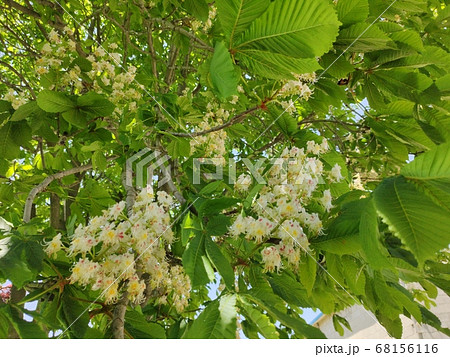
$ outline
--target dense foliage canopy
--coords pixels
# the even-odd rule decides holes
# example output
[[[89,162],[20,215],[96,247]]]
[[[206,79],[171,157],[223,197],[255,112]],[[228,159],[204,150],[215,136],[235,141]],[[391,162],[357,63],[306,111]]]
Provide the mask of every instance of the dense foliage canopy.
[[[310,307],[332,315],[336,330],[341,333],[349,323],[338,314],[344,308],[361,303],[393,337],[402,337],[401,314],[450,334],[429,310],[438,289],[450,293],[449,251],[450,235],[450,37],[447,32],[450,9],[446,0],[128,0],[3,0],[0,7],[0,282],[13,284],[2,290],[0,305],[0,337],[132,338],[323,338],[324,334],[301,319],[302,309]],[[31,311],[24,308],[28,301],[38,305]],[[23,321],[24,312],[33,318],[32,322]]]

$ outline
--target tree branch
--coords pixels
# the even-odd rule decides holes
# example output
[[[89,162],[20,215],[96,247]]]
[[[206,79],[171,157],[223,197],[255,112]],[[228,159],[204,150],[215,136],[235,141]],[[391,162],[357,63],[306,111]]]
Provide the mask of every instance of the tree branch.
[[[29,83],[21,73],[19,72],[12,66],[6,62],[2,61],[0,61],[0,64],[8,68],[9,69],[19,77],[19,78],[25,85],[30,91],[31,95],[32,95],[33,99],[36,99],[36,95],[33,89]]]
[[[132,213],[132,209],[134,205],[136,196],[136,191],[134,187],[127,184],[127,172],[123,170],[122,177],[122,183],[125,189],[126,193],[126,202],[127,210],[129,217]]]
[[[37,12],[22,5],[12,0],[4,0],[6,4],[10,6],[10,7],[20,11],[25,14],[29,15],[35,18],[39,19],[42,17]]]
[[[124,291],[121,298],[117,303],[113,311],[112,328],[113,339],[124,339],[124,328],[126,309],[129,301],[128,296],[128,292]]]
[[[92,162],[85,165],[77,167],[72,168],[68,170],[59,172],[51,175],[47,177],[39,184],[32,189],[27,197],[24,210],[23,221],[27,224],[31,219],[31,214],[33,202],[37,194],[41,193],[46,189],[49,184],[55,180],[74,174],[86,171],[93,168]],[[109,161],[113,160],[117,158],[117,156],[113,156],[106,159]]]
[[[178,32],[183,35],[191,39],[195,42],[197,43],[203,48],[210,52],[214,52],[214,48],[210,46],[197,37],[192,33],[179,26],[175,25],[172,23],[161,18],[153,18],[154,21],[162,25],[171,30]]]
[[[193,132],[189,133],[189,132],[185,133],[181,132],[165,132],[168,134],[179,137],[195,137],[204,135],[213,132],[218,131],[231,126],[243,120],[247,115],[252,113],[260,109],[260,106],[255,106],[235,116],[227,122],[223,124],[214,127],[200,132]]]

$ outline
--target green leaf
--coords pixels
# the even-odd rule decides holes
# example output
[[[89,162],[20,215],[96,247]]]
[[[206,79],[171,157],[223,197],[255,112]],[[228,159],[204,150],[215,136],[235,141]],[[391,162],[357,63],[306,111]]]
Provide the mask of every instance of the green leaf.
[[[10,121],[19,121],[23,120],[27,118],[32,114],[38,111],[39,109],[37,105],[36,101],[32,101],[22,105],[15,111],[11,117]]]
[[[267,51],[266,51],[249,48],[247,49],[240,49],[236,51],[236,58],[246,65],[250,71],[263,77],[279,80],[293,78],[293,73],[298,74],[311,73],[316,71],[321,68],[316,59],[317,58],[297,58]]]
[[[85,128],[87,120],[86,113],[76,108],[74,109],[70,109],[62,113],[62,117],[69,123],[76,127],[81,128]]]
[[[417,322],[422,323],[422,315],[419,307],[420,305],[415,302],[413,298],[407,290],[400,286],[396,286],[396,288],[389,288],[389,292],[395,301],[399,306],[403,306],[414,318]]]
[[[364,21],[367,17],[369,13],[369,5],[368,0],[339,0],[336,8],[338,16],[339,21],[344,25],[349,25]]]
[[[442,144],[416,158],[410,163],[402,168],[401,174],[408,178],[415,179],[421,179],[425,180],[434,179],[445,179],[450,178],[450,144]]]
[[[375,26],[365,23],[357,23],[341,31],[335,45],[338,49],[347,49],[350,45],[349,52],[363,52],[379,50],[390,48],[393,48],[393,42],[384,32]]]
[[[322,68],[327,69],[326,73],[339,79],[348,77],[348,74],[354,71],[354,66],[350,63],[346,57],[336,53],[330,52],[320,58]]]
[[[75,103],[66,95],[64,93],[47,90],[43,90],[38,94],[37,99],[37,103],[40,108],[47,112],[54,113],[60,113],[76,108]]]
[[[366,281],[364,272],[358,261],[353,257],[348,255],[342,256],[342,264],[344,268],[343,271],[347,285],[351,290],[354,294],[361,295],[365,295],[365,289]]]
[[[197,217],[192,218],[190,212],[188,212],[185,216],[182,223],[181,232],[181,238],[183,246],[184,246],[188,243],[189,239],[195,235],[199,235],[202,233],[202,229],[199,221]]]
[[[218,300],[211,302],[194,321],[192,325],[183,337],[187,339],[234,339],[236,336],[236,295],[224,295]]]
[[[283,134],[289,137],[297,130],[297,126],[298,124],[297,119],[285,111],[282,110],[274,104],[268,106],[269,112],[272,119]]]
[[[185,0],[183,4],[186,10],[197,18],[205,22],[208,18],[209,10],[208,3],[204,0]]]
[[[394,70],[381,70],[372,75],[378,79],[377,83],[382,85],[382,88],[389,90],[392,94],[397,95],[403,98],[410,99],[411,97],[411,92],[421,92],[430,87],[433,82],[433,80],[424,74],[396,69]]]
[[[439,318],[430,311],[424,307],[420,305],[419,306],[419,307],[421,311],[423,320],[423,323],[427,324],[433,327],[439,331],[447,335],[448,336],[450,336],[450,329],[448,328],[443,327]]]
[[[165,329],[160,325],[156,323],[148,322],[145,317],[145,316],[134,310],[128,310],[125,315],[125,327],[126,331],[130,333],[134,338],[151,339],[165,339],[166,337]]]
[[[279,334],[277,331],[275,326],[265,314],[264,314],[247,302],[245,298],[241,297],[240,299],[240,304],[241,308],[240,311],[244,316],[250,322],[255,325],[263,337],[267,339],[279,339]]]
[[[6,305],[0,306],[0,339],[7,339],[10,327],[10,323],[6,313],[10,313],[10,308],[9,306],[5,304]]]
[[[203,235],[200,234],[195,236],[189,243],[184,253],[182,258],[183,262],[183,266],[186,272],[191,279],[193,289],[209,282],[210,278],[208,274],[204,264],[203,257],[207,258],[204,243],[205,239]]]
[[[391,34],[389,37],[395,41],[405,45],[415,50],[420,52],[424,50],[424,48],[422,40],[419,33],[413,30],[408,30],[408,29],[401,31],[397,31]]]
[[[282,1],[275,1],[270,4],[266,12],[256,19],[244,33],[238,41],[234,49],[239,50],[246,48],[251,48],[299,58],[311,58],[320,56],[328,51],[331,47],[338,33],[339,22],[332,6],[325,0],[286,0]]]
[[[391,336],[395,338],[399,339],[402,337],[403,327],[401,319],[397,317],[398,318],[392,319],[388,318],[386,315],[382,314],[378,314],[377,317],[378,321],[383,325],[389,334]]]
[[[338,332],[340,336],[343,336],[345,332],[344,329],[345,326],[348,330],[352,331],[349,322],[344,318],[343,318],[336,314],[334,314],[332,318],[334,329],[335,327],[336,332]]]
[[[71,67],[76,65],[84,72],[90,72],[92,69],[92,62],[91,62],[85,58],[81,57],[78,57],[72,61],[71,66]]]
[[[20,154],[20,145],[26,146],[31,139],[31,130],[27,123],[23,121],[18,122],[8,122],[0,128],[0,157],[7,159],[17,159]]]
[[[221,276],[226,286],[229,290],[234,290],[234,286],[235,278],[234,272],[229,262],[222,253],[217,245],[212,239],[208,237],[205,242],[206,252],[210,260]]]
[[[213,216],[219,213],[225,209],[235,205],[239,200],[234,198],[228,197],[223,197],[219,198],[206,200],[204,203],[203,202],[199,208],[199,214],[205,216]]]
[[[271,315],[282,324],[294,330],[298,334],[307,338],[320,339],[326,336],[318,329],[306,323],[301,317],[293,316],[287,314],[277,309],[271,305],[266,303],[261,299],[256,296],[250,290],[250,293],[244,295],[249,299],[257,304]]]
[[[4,100],[0,100],[0,122],[9,117],[14,110],[10,102]]]
[[[66,324],[67,328],[72,332],[76,338],[83,338],[88,328],[89,319],[88,308],[88,304],[84,304],[77,300],[76,301],[76,297],[82,297],[79,292],[75,288],[66,286],[62,295],[61,299],[62,303],[61,305],[62,313],[64,317]]]
[[[10,309],[11,316],[6,316],[10,318],[11,323],[13,327],[16,331],[20,338],[25,339],[43,339],[47,338],[46,333],[34,322],[28,322],[23,320],[16,309],[12,308]]]
[[[247,29],[251,23],[264,13],[267,9],[270,3],[270,0],[217,0],[215,3],[218,10],[218,17],[231,49],[235,38]]]
[[[440,91],[446,91],[446,92],[450,91],[450,73],[449,73],[444,76],[437,79],[436,79],[435,83],[437,87]]]
[[[310,256],[311,252],[310,254],[306,254],[304,258],[302,258],[300,263],[299,270],[299,277],[301,282],[305,288],[309,295],[311,295],[315,282],[316,278],[317,264],[316,260],[311,256]]]
[[[85,111],[89,113],[91,117],[105,117],[110,115],[114,112],[115,105],[108,100],[102,95],[90,92],[82,96],[77,99],[77,103],[78,107]]]
[[[223,181],[214,181],[209,183],[200,190],[199,193],[201,195],[209,195],[215,192],[220,190],[223,184]]]
[[[387,250],[382,246],[379,238],[380,234],[378,228],[378,216],[372,199],[363,199],[366,204],[361,215],[361,220],[359,226],[359,237],[363,251],[368,263],[375,269],[389,268],[391,265],[387,258]]]
[[[214,216],[210,218],[208,222],[206,227],[207,233],[211,236],[220,236],[228,232],[228,228],[230,225],[230,218],[224,215],[220,214],[221,215]]]
[[[220,98],[225,99],[232,95],[237,94],[237,86],[239,82],[239,76],[235,70],[231,56],[223,42],[218,42],[215,47],[214,54],[210,66],[210,70],[211,80],[215,90],[219,93]]]
[[[84,152],[91,152],[101,150],[103,146],[103,144],[102,142],[97,140],[87,145],[82,146],[81,151]]]
[[[316,248],[337,254],[347,254],[357,252],[362,248],[359,239],[359,231],[362,209],[364,207],[365,203],[359,200],[350,202],[344,205],[342,209],[342,213],[332,221],[330,225],[326,228],[325,235],[313,241],[313,244]]]
[[[450,211],[450,144],[442,144],[427,152],[419,156],[413,161],[402,168],[401,172],[408,180],[412,182],[423,192],[437,204]]]
[[[107,166],[107,161],[105,156],[103,152],[101,151],[95,151],[92,156],[92,162],[93,168],[102,171],[106,170]]]
[[[9,279],[17,288],[21,288],[26,283],[34,279],[41,269],[44,256],[42,248],[38,242],[25,239],[16,235],[11,236],[0,240],[0,276],[5,279]]]
[[[300,284],[286,273],[282,274],[277,274],[267,278],[271,287],[274,293],[279,296],[288,303],[292,305],[300,307],[305,305],[306,292]]]
[[[449,215],[447,211],[439,207],[427,196],[423,193],[417,190],[413,184],[409,182],[402,176],[386,179],[374,190],[374,197],[377,210],[389,226],[389,227],[411,250],[422,265],[427,258],[433,257],[437,251],[448,246],[450,242],[448,235],[448,225]]]
[[[398,100],[388,104],[385,111],[382,111],[382,113],[393,115],[396,115],[404,117],[410,117],[413,112],[415,104],[413,102],[406,100]]]
[[[189,157],[190,153],[190,142],[188,139],[184,138],[178,138],[176,137],[172,139],[172,140],[167,146],[166,148],[169,155],[173,158],[185,157]]]

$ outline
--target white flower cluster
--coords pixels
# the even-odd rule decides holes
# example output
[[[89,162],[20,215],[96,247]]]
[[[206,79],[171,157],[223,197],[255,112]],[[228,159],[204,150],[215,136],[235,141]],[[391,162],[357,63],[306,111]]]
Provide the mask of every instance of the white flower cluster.
[[[26,97],[21,93],[19,93],[12,89],[9,89],[8,93],[4,95],[2,99],[11,103],[12,107],[16,110],[22,105],[26,103],[27,101]]]
[[[217,10],[215,6],[211,6],[210,10],[209,11],[208,18],[203,24],[201,21],[197,20],[193,20],[191,23],[191,28],[195,31],[199,30],[200,29],[204,31],[204,32],[208,32],[211,28],[213,24],[213,20],[215,19],[217,14]]]
[[[56,235],[47,245],[46,251],[48,255],[53,255],[63,248],[71,256],[80,258],[73,266],[70,282],[92,287],[90,289],[103,291],[106,303],[113,303],[120,298],[120,290],[126,288],[132,301],[138,304],[145,299],[145,290],[149,288],[158,293],[153,295],[158,299],[158,303],[166,303],[169,296],[173,299],[173,303],[177,311],[181,312],[187,305],[190,294],[190,281],[181,266],[170,266],[166,258],[166,246],[172,244],[174,237],[170,225],[170,217],[168,210],[172,203],[172,197],[164,192],[158,192],[156,202],[153,192],[145,188],[137,197],[136,202],[132,209],[132,213],[128,218],[125,212],[125,202],[120,202],[105,210],[103,215],[92,218],[87,226],[77,226],[68,248],[63,247],[60,234]],[[148,275],[147,283],[143,280]]]
[[[234,237],[244,237],[249,240],[253,240],[258,244],[264,243],[265,247],[261,253],[265,271],[279,270],[283,264],[281,259],[285,258],[286,263],[294,269],[298,268],[302,250],[307,250],[309,245],[308,237],[313,237],[322,233],[322,222],[318,212],[308,212],[307,208],[311,202],[320,203],[327,212],[332,208],[332,197],[329,189],[321,190],[319,184],[327,182],[331,183],[342,181],[341,167],[337,164],[329,171],[324,170],[324,166],[319,156],[329,150],[328,142],[325,138],[320,145],[312,141],[308,142],[306,149],[294,147],[290,150],[285,149],[281,156],[281,160],[276,160],[274,165],[269,169],[266,176],[267,184],[262,188],[251,209],[256,218],[239,214],[228,231]],[[240,190],[249,188],[249,175],[241,175],[238,180]],[[271,238],[275,238],[281,241],[276,245],[266,242]]]
[[[128,105],[128,112],[135,112],[137,109],[137,103],[141,98],[142,85],[133,85],[136,73],[136,67],[130,66],[126,72],[119,71],[121,60],[121,53],[114,52],[119,46],[115,43],[111,43],[108,47],[109,53],[102,47],[96,48],[92,54],[87,57],[93,68],[86,74],[92,82],[88,84],[84,76],[80,67],[75,60],[79,57],[76,51],[76,45],[74,41],[58,35],[53,29],[49,35],[49,42],[44,44],[41,50],[42,56],[36,62],[36,73],[40,76],[45,75],[51,71],[59,71],[61,74],[60,79],[52,86],[48,89],[61,89],[67,86],[74,87],[79,93],[87,86],[97,93],[103,93],[108,95],[108,99],[115,104],[124,104],[116,106],[115,113],[119,116],[123,111],[123,105]],[[72,33],[71,29],[66,27],[64,32],[69,35]]]
[[[199,147],[203,148],[210,158],[222,158],[228,153],[225,145],[227,137],[226,131],[220,130],[196,137],[190,141],[191,151],[196,151]],[[230,116],[230,112],[221,108],[217,108],[217,106],[213,104],[208,104],[207,108],[208,112],[204,116],[202,122],[196,127],[195,131],[205,131],[210,129],[213,127],[218,126],[229,120]]]
[[[290,80],[285,83],[280,91],[279,90],[278,96],[283,98],[285,97],[294,96],[299,97],[307,101],[311,96],[313,92],[311,88],[306,83],[315,83],[315,73],[311,74],[301,74],[303,75],[294,74],[295,80]],[[282,106],[286,108],[289,105],[284,102],[283,101]],[[288,110],[293,111],[294,105],[290,106]]]

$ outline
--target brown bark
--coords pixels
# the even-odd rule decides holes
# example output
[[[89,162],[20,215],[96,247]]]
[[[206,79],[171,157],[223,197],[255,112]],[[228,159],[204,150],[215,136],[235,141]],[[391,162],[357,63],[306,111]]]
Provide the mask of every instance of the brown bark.
[[[50,226],[56,230],[63,230],[64,228],[64,222],[62,218],[61,212],[61,208],[60,199],[58,195],[54,193],[50,193]]]
[[[128,296],[128,292],[125,291],[120,299],[116,305],[113,312],[112,327],[112,333],[114,339],[124,339],[124,330],[125,317],[127,306],[129,301]]]

